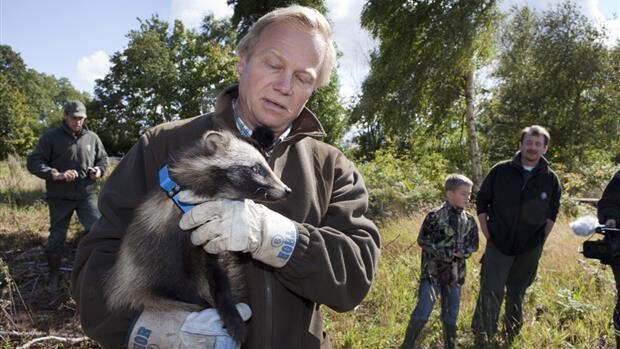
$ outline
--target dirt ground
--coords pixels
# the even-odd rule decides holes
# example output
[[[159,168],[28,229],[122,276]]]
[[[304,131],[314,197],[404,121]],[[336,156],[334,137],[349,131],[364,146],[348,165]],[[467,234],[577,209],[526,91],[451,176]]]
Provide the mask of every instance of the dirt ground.
[[[74,242],[69,242],[63,257],[61,270],[63,275],[61,286],[57,291],[50,291],[47,286],[47,266],[43,248],[45,240],[36,234],[11,234],[0,231],[0,310],[0,349],[25,347],[32,348],[101,348],[97,344],[86,338],[80,326],[75,303],[69,294],[69,283],[76,247]],[[57,337],[42,340],[45,337]]]

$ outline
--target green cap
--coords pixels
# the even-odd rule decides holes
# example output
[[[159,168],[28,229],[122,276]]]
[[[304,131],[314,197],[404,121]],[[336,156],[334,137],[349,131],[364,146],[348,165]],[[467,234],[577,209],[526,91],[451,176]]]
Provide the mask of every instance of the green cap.
[[[69,116],[78,117],[82,117],[87,118],[86,109],[83,103],[77,100],[71,100],[66,103],[64,107],[64,113]]]

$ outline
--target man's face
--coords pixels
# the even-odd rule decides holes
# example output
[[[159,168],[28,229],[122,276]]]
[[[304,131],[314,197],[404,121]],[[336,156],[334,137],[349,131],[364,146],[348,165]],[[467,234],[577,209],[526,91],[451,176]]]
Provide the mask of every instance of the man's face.
[[[241,55],[237,70],[240,75],[238,104],[237,105],[240,114],[246,124],[253,129],[261,125],[272,129],[277,135],[284,131],[293,120],[298,116],[313,92],[316,85],[316,80],[321,67],[325,49],[325,44],[320,34],[316,32],[311,32],[297,25],[285,22],[271,24],[264,29],[251,52]]]
[[[65,122],[71,131],[75,133],[79,132],[82,129],[84,121],[85,118],[80,116],[70,116],[65,114],[64,118]]]
[[[469,203],[472,187],[468,185],[459,185],[456,189],[452,191],[450,190],[446,191],[446,196],[447,194],[448,201],[452,206],[456,208],[465,209]]]
[[[522,164],[527,165],[536,165],[540,159],[547,151],[547,146],[545,143],[545,138],[543,135],[539,135],[525,134],[524,138],[519,144],[519,149],[521,153],[521,158]]]

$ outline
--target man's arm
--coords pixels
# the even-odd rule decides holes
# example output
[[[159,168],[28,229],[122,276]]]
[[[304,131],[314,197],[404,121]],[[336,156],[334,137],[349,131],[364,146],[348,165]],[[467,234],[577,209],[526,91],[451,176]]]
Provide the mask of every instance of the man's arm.
[[[480,229],[486,240],[489,241],[490,239],[490,235],[487,222],[489,217],[488,216],[488,211],[493,199],[493,192],[492,183],[495,176],[496,171],[496,167],[493,167],[483,181],[481,185],[480,189],[476,197],[476,207],[479,225],[480,225]]]
[[[96,167],[98,167],[101,172],[100,176],[103,176],[107,168],[108,160],[108,156],[106,151],[99,137],[95,134],[96,140],[96,151],[94,165]]]
[[[58,175],[58,171],[54,168],[48,165],[51,158],[52,147],[51,140],[48,134],[46,132],[39,140],[36,147],[27,157],[26,165],[29,172],[36,176],[45,180],[55,180],[54,175]]]
[[[544,231],[545,235],[545,240],[547,239],[552,230],[555,223],[555,222],[549,219],[547,219]]]
[[[488,217],[487,213],[482,213],[478,214],[478,219],[481,231],[487,241],[491,238],[488,231],[488,227],[487,223]]]
[[[550,234],[552,230],[556,220],[559,213],[560,204],[562,189],[560,184],[559,179],[555,173],[553,173],[556,182],[551,196],[550,201],[549,207],[547,215],[546,224],[544,229],[545,237],[545,241]]]
[[[378,230],[374,223],[364,216],[368,206],[368,194],[362,178],[351,162],[340,153],[335,160],[333,187],[330,200],[321,226],[295,223],[299,233],[299,239],[292,256],[287,265],[276,270],[276,277],[289,289],[299,295],[320,304],[324,304],[338,311],[350,310],[359,304],[366,295],[374,278],[380,253],[380,239]]]

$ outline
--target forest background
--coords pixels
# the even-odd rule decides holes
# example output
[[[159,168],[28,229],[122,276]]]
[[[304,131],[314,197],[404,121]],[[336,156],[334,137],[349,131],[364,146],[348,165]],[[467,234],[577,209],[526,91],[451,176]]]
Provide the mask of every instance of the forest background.
[[[365,4],[360,20],[379,45],[369,56],[370,72],[356,97],[345,101],[338,94],[340,83],[335,73],[328,86],[316,92],[307,106],[319,117],[327,133],[326,141],[343,149],[362,171],[370,193],[370,216],[382,225],[387,250],[397,249],[394,263],[401,265],[404,252],[410,251],[415,257],[404,265],[411,268],[395,282],[409,284],[393,289],[405,298],[390,330],[397,337],[414,296],[417,220],[426,209],[441,202],[443,178],[450,172],[466,173],[478,186],[490,167],[497,161],[511,157],[517,149],[519,130],[534,123],[548,127],[552,139],[547,157],[560,177],[564,190],[562,201],[563,221],[593,210],[579,203],[578,198],[598,197],[620,162],[620,41],[610,42],[607,29],[590,21],[569,0],[541,13],[526,7],[515,7],[506,12],[499,11],[497,0],[441,1],[368,0]],[[42,132],[59,124],[65,99],[82,99],[89,112],[88,127],[98,133],[110,155],[122,156],[145,130],[162,122],[195,116],[212,109],[217,92],[236,81],[234,45],[256,19],[275,7],[288,5],[291,1],[228,0],[235,14],[223,20],[206,15],[199,29],[187,29],[181,21],[168,22],[156,16],[139,20],[138,28],[127,33],[128,45],[111,56],[111,69],[105,77],[96,81],[94,95],[76,90],[67,79],[36,72],[8,45],[0,45],[0,159],[2,163],[0,194],[2,234],[23,234],[24,226],[14,224],[24,212],[47,210],[38,198],[43,198],[42,188],[11,177],[23,169],[23,157],[33,148]],[[603,323],[597,334],[571,341],[563,331],[556,335],[561,343],[600,343],[605,347],[610,331]],[[367,346],[358,337],[336,339],[340,347],[395,347],[396,341]],[[323,0],[295,1],[327,13]],[[46,236],[45,220],[39,225],[25,229],[32,234]],[[571,249],[579,243],[564,237],[561,249]],[[384,262],[398,275],[388,252]],[[575,300],[574,288],[568,288],[566,297]],[[389,230],[402,223],[405,227]]]

